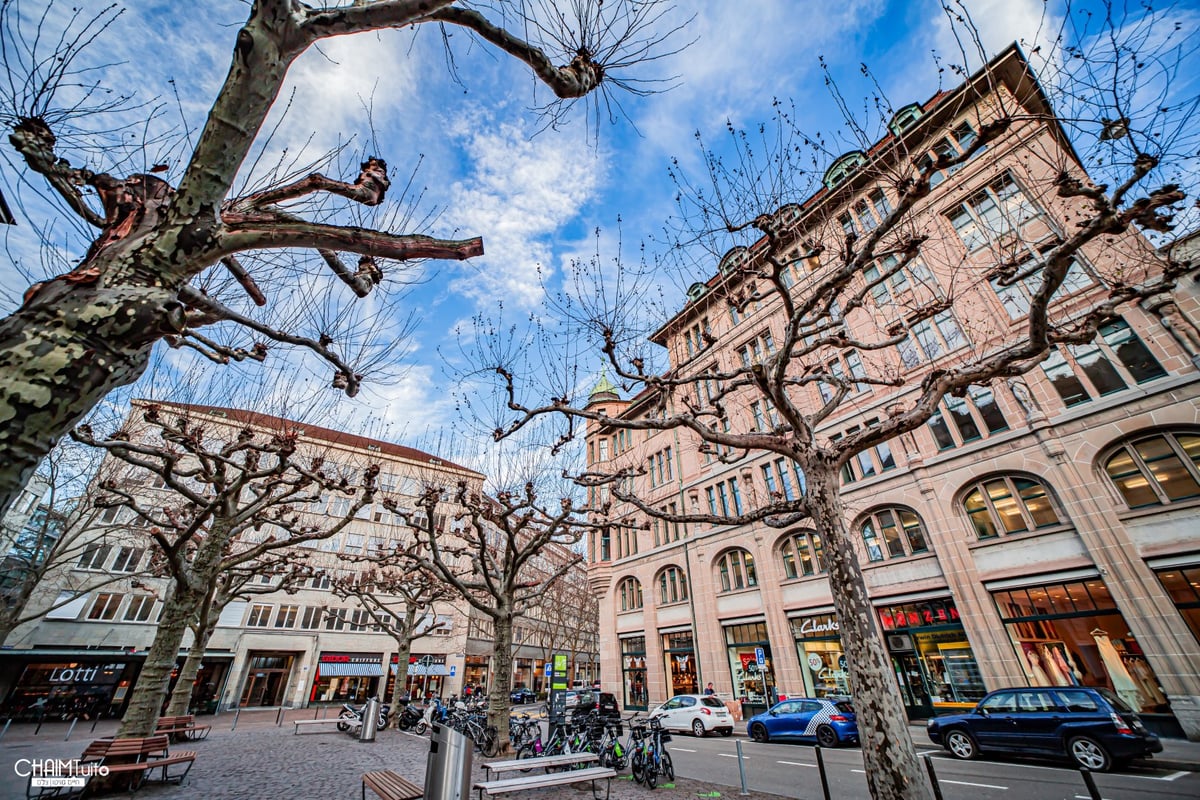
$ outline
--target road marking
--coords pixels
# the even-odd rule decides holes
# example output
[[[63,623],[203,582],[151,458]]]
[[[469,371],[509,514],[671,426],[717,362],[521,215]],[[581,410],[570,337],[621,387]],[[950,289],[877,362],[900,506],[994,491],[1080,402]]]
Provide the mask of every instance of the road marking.
[[[671,750],[675,751],[679,751],[693,753],[697,752],[696,750],[679,747],[672,747]]]
[[[1092,800],[1091,795],[1075,795],[1076,800]],[[1110,800],[1107,798],[1103,798],[1102,796],[1101,800]]]
[[[1192,773],[1185,771],[1181,771],[1172,774],[1168,776],[1164,776],[1159,778],[1160,780],[1169,781],[1175,781]]]
[[[941,778],[937,780],[943,784],[952,784],[959,785],[982,788],[987,788],[1003,790],[1008,790],[1008,786],[993,785],[987,784],[958,781]]]
[[[814,768],[818,765],[805,763],[779,760],[777,763],[787,765],[806,767],[812,767]]]
[[[927,755],[931,755],[938,754],[942,752],[941,750],[928,750],[915,753],[919,757],[923,757]]]
[[[738,755],[736,754],[718,753],[717,755],[721,757],[738,758]],[[742,758],[748,760],[749,756],[742,756]],[[678,747],[674,749],[679,749]]]

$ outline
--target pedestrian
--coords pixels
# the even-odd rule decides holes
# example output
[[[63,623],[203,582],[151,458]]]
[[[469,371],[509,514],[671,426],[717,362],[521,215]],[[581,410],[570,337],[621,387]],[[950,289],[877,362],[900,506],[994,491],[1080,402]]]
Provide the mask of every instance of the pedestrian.
[[[704,691],[704,696],[711,696],[715,694],[713,683],[709,682],[706,687]]]

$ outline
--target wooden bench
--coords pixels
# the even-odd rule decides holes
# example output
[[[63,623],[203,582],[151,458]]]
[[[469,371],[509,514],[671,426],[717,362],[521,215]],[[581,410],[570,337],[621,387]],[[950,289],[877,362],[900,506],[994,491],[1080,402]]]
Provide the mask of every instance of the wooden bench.
[[[294,735],[298,735],[302,726],[307,727],[311,726],[335,724],[340,723],[349,727],[351,733],[362,725],[360,720],[332,717],[334,718],[310,720],[297,720],[293,721],[294,727]]]
[[[477,782],[473,786],[479,793],[480,800],[486,792],[489,796],[531,789],[555,787],[587,782],[591,783],[593,796],[596,800],[600,798],[595,785],[598,780],[607,780],[605,800],[611,795],[611,780],[618,775],[613,769],[602,767],[594,767],[579,770]]]
[[[596,763],[600,760],[598,754],[586,752],[501,761],[484,762],[480,765],[492,777],[503,772],[520,771],[527,771],[538,768],[569,767],[574,768]]]
[[[385,770],[366,773],[362,776],[362,800],[366,800],[366,792],[368,788],[384,800],[420,800],[423,796],[424,792],[423,788],[412,783],[395,772]]]
[[[32,777],[26,793],[28,798],[62,797],[80,795],[99,783],[108,781],[116,776],[127,780],[128,788],[132,791],[141,787],[155,771],[161,771],[156,781],[182,783],[193,765],[196,754],[190,751],[169,752],[169,738],[165,733],[146,738],[100,739],[90,743],[79,760],[81,766],[86,766],[91,774],[85,787],[71,787],[69,791],[49,792],[41,791],[41,787],[32,787]],[[108,776],[95,775],[94,770],[100,766],[107,767]],[[182,771],[172,775],[170,768],[179,765],[186,765]]]
[[[205,725],[196,725],[194,714],[159,717],[155,733],[170,735],[174,741],[196,741],[206,738],[211,730],[211,726]]]

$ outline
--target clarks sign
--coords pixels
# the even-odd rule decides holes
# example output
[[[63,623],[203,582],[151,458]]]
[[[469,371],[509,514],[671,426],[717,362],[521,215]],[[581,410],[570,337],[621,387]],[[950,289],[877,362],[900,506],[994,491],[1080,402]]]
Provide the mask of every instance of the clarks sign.
[[[798,621],[799,623],[796,628],[797,635],[806,636],[812,636],[838,633],[840,629],[838,622],[833,616],[821,616],[817,617],[809,617]]]

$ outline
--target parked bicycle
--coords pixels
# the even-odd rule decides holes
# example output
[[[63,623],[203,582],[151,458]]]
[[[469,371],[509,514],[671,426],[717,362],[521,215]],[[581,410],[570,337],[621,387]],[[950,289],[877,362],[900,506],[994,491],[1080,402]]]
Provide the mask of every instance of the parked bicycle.
[[[661,775],[670,783],[676,779],[671,758],[664,745],[671,740],[671,735],[662,728],[660,719],[651,719],[646,723],[640,722],[635,723],[631,721],[631,741],[637,743],[631,745],[631,766],[634,779],[652,789],[656,786]]]

